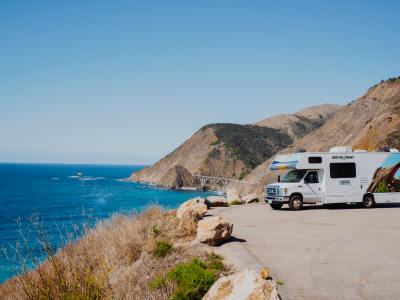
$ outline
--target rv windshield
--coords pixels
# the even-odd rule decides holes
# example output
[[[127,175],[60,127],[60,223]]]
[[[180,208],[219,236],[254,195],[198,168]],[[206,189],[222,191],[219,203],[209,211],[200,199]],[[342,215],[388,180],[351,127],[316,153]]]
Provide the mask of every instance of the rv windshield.
[[[283,178],[281,181],[282,182],[300,182],[302,178],[303,178],[307,171],[308,170],[295,170],[288,172]]]

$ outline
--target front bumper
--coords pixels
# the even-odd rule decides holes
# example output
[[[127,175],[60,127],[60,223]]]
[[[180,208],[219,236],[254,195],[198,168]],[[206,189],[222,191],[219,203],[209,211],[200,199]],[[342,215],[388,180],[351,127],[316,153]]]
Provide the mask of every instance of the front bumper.
[[[264,201],[268,203],[280,203],[284,204],[289,202],[289,196],[264,196]]]

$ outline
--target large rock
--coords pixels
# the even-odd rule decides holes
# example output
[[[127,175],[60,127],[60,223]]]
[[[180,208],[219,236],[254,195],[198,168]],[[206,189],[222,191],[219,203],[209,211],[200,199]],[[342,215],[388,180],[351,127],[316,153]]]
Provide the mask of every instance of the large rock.
[[[232,188],[227,190],[227,198],[228,204],[230,204],[235,201],[239,201],[239,203],[243,203],[243,201],[240,195],[237,190]]]
[[[226,206],[228,206],[228,202],[226,198],[221,196],[211,196],[207,198],[211,203],[211,207]]]
[[[181,221],[178,229],[185,230],[188,235],[196,234],[197,230],[198,222],[203,219],[202,217],[197,211],[194,207],[190,207],[185,210],[181,217]]]
[[[216,245],[222,241],[227,239],[231,236],[233,228],[233,224],[230,222],[218,216],[214,217],[208,217],[200,221],[199,220],[197,231],[197,237],[199,242],[204,243],[211,245]]]
[[[207,212],[207,205],[203,203],[198,203],[193,206],[193,208],[203,217]]]
[[[202,300],[276,300],[280,299],[278,295],[277,287],[275,282],[268,280],[263,280],[260,274],[259,274],[253,270],[246,269],[238,273],[228,276],[220,278],[210,289]]]
[[[198,198],[194,198],[194,199],[189,200],[180,205],[180,206],[177,211],[177,218],[181,219],[182,215],[187,209],[188,208],[197,204],[198,202],[199,204],[199,200]]]
[[[160,180],[157,184],[158,188],[159,187],[174,189],[178,189],[184,187],[192,187],[196,188],[202,186],[199,178],[191,174],[186,168],[181,165],[176,165],[171,168],[168,171]]]
[[[259,199],[257,194],[251,194],[247,195],[243,197],[242,198],[244,202],[245,203],[247,204],[255,200],[258,202],[259,202]]]

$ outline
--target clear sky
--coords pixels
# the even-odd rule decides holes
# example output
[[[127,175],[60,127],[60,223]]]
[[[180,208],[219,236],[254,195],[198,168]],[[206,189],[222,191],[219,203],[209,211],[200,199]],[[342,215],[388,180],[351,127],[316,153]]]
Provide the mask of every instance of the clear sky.
[[[176,148],[204,125],[217,122],[250,123],[281,113],[293,113],[305,107],[324,103],[345,104],[361,96],[368,88],[384,79],[400,76],[400,36],[399,25],[400,1],[164,1],[0,1],[0,162],[100,163],[133,164],[152,164]]]

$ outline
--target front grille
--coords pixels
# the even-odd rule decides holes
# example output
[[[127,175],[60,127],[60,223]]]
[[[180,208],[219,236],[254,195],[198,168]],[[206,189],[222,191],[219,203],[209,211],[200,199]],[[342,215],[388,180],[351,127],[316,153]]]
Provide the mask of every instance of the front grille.
[[[277,191],[279,189],[275,188],[267,188],[267,196],[276,196],[278,194]]]

